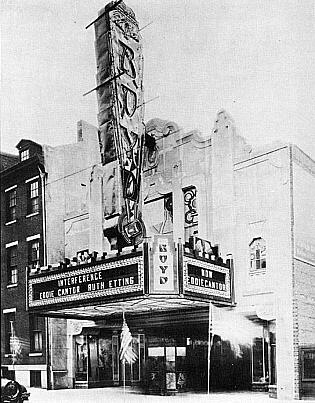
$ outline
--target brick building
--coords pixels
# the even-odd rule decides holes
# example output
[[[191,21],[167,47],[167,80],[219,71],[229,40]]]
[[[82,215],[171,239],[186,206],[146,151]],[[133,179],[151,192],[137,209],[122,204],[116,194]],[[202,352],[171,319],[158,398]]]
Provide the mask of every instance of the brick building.
[[[1,325],[1,363],[3,371],[15,371],[15,377],[28,385],[46,387],[46,344],[45,318],[27,313],[26,284],[26,270],[29,266],[33,271],[45,264],[44,249],[45,238],[44,223],[44,207],[43,192],[45,177],[42,146],[30,140],[23,139],[16,145],[20,155],[16,156],[1,153]],[[12,351],[10,340],[14,333],[20,339],[15,352]]]
[[[92,152],[91,142],[98,148],[97,129],[81,120],[77,126],[77,142],[66,146],[52,147],[38,144],[30,140],[22,140],[17,144],[18,156],[1,152],[1,325],[1,368],[3,373],[27,386],[49,388],[50,382],[51,368],[59,368],[55,358],[51,359],[47,350],[53,351],[55,331],[62,328],[62,321],[58,323],[51,318],[28,313],[26,286],[27,280],[27,271],[35,273],[49,261],[57,261],[64,258],[64,206],[71,205],[71,209],[75,209],[71,197],[71,192],[80,196],[79,209],[86,209],[85,183],[89,180],[84,169],[92,166],[100,160],[98,153]],[[76,176],[80,178],[77,189],[71,187],[73,171],[79,166],[84,170]],[[13,353],[12,334],[18,338],[17,353]],[[60,239],[54,238],[53,234],[58,232],[58,226],[62,228]],[[65,182],[60,186],[59,178],[66,178],[67,193],[64,188]],[[66,208],[67,214],[74,214]],[[53,244],[52,237],[59,245]],[[51,191],[52,183],[56,184]],[[90,157],[97,155],[95,160]],[[62,210],[62,219],[59,215]]]

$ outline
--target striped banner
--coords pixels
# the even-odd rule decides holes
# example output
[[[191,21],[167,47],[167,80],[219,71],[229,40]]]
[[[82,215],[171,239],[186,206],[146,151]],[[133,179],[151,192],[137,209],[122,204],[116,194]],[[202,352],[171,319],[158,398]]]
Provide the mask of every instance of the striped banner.
[[[125,319],[124,317],[123,319],[123,323],[121,335],[121,339],[120,356],[121,361],[126,362],[126,361],[130,364],[134,363],[137,359],[137,355],[133,349],[132,344],[132,337],[129,328]]]
[[[10,350],[11,356],[13,363],[17,362],[18,358],[18,357],[21,353],[22,348],[21,345],[19,338],[16,336],[14,328],[13,323],[14,322],[10,321],[11,330],[10,343]]]

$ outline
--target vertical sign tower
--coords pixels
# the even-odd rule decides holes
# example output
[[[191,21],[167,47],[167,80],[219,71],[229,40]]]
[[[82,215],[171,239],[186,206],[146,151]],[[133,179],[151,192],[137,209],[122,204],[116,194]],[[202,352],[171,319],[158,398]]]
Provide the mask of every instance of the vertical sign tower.
[[[110,211],[104,209],[104,235],[110,238],[116,237],[118,246],[131,245],[136,245],[142,242],[145,232],[145,228],[141,218],[140,203],[140,192],[144,137],[144,129],[143,116],[144,112],[143,99],[143,63],[141,37],[134,12],[121,1],[115,1],[110,3],[99,13],[99,17],[94,21],[96,39],[95,43],[97,64],[97,93],[99,112],[98,116],[100,149],[102,158],[102,164],[106,167],[114,163],[117,169],[112,171],[111,176],[115,184],[109,187],[113,195],[108,195],[107,199],[111,198],[112,206]],[[107,182],[103,180],[103,188]]]

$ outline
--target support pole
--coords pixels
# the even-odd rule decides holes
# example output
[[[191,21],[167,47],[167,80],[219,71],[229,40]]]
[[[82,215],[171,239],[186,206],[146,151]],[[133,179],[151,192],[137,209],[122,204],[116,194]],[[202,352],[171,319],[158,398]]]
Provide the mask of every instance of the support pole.
[[[212,328],[213,314],[212,303],[210,300],[209,305],[209,311],[208,330],[208,396],[210,393],[210,370],[211,356],[212,338],[213,340],[212,333]]]
[[[123,387],[124,403],[125,401],[125,394],[126,380],[125,365],[126,360],[124,358],[123,361]]]
[[[126,385],[126,378],[125,365],[126,361],[124,357],[122,361],[123,367],[123,399],[125,403],[125,395],[126,389],[125,391]],[[125,313],[123,310],[123,324],[125,321]]]

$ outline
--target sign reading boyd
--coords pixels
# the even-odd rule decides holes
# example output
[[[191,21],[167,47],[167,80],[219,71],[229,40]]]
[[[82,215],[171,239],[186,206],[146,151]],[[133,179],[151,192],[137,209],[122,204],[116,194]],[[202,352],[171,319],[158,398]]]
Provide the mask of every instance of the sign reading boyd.
[[[154,237],[153,252],[150,267],[151,278],[150,285],[150,293],[164,294],[168,293],[170,294],[178,292],[177,267],[177,262],[172,238],[166,235]]]
[[[140,191],[142,164],[142,158],[144,143],[144,108],[142,78],[143,80],[143,71],[142,42],[134,12],[121,1],[116,1],[107,5],[95,22],[97,71],[97,87],[99,111],[98,117],[99,125],[99,137],[103,164],[106,165],[113,161],[118,159],[119,167],[121,188],[115,190],[115,197],[120,201],[117,205],[121,206],[118,224],[118,231],[128,245],[132,244],[137,245],[141,243],[145,234],[145,228],[141,217],[140,204]],[[115,223],[110,224],[105,221],[104,226],[105,230]],[[112,232],[105,231],[107,235]]]
[[[72,268],[61,272],[44,276],[29,279],[28,287],[29,297],[29,307],[65,302],[130,293],[143,291],[143,261],[141,256],[113,262],[110,262],[89,267],[76,269]]]

